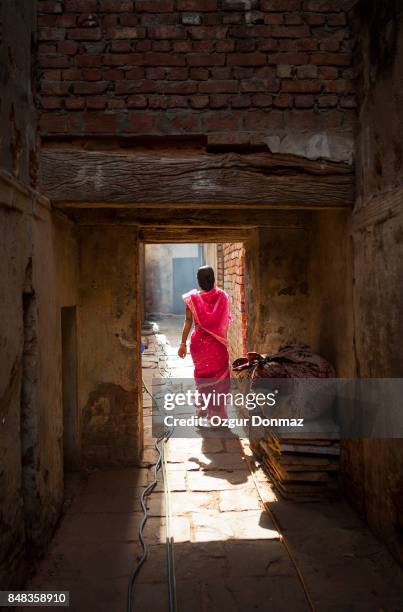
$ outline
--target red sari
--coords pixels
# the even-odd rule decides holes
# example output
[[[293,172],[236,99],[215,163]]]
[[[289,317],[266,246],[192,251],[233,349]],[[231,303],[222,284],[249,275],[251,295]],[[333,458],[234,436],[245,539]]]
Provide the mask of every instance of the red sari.
[[[227,335],[228,329],[231,319],[228,297],[224,291],[218,288],[214,288],[209,291],[200,293],[194,290],[182,296],[185,303],[192,313],[195,326],[190,341],[190,351],[194,365],[194,376],[196,387],[201,393],[227,393],[230,385],[230,374]],[[210,401],[207,408],[207,416],[211,417],[215,415],[226,418],[225,401]]]

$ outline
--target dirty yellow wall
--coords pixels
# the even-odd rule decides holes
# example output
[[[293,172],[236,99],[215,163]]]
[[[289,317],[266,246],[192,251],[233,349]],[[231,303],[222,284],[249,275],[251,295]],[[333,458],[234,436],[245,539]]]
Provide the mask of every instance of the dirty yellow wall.
[[[140,306],[138,280],[139,243],[136,228],[119,226],[90,226],[80,228],[80,297],[79,320],[79,405],[82,416],[82,427],[83,459],[86,464],[99,465],[133,464],[137,463],[141,444],[141,415],[139,397],[140,340],[137,323],[140,319]]]

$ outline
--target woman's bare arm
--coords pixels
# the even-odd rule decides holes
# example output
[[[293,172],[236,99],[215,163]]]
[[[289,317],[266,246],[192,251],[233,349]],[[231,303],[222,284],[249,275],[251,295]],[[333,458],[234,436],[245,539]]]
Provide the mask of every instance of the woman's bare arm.
[[[192,327],[193,319],[192,314],[190,310],[186,305],[185,319],[182,332],[182,338],[181,343],[179,347],[178,354],[179,357],[184,358],[187,353],[187,349],[186,344],[189,333]]]

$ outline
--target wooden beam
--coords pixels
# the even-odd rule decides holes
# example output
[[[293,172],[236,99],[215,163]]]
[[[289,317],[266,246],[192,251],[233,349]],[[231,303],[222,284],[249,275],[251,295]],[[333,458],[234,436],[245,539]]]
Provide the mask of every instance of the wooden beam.
[[[84,151],[80,149],[43,149],[41,157],[41,191],[52,200],[53,205],[59,207],[132,208],[145,206],[156,208],[167,205],[188,209],[197,207],[212,208],[250,208],[308,209],[351,208],[353,203],[353,175],[351,167],[344,164],[320,161],[313,161],[294,156],[274,155],[267,153],[241,154],[214,154],[197,151],[158,152],[130,151]]]
[[[229,215],[227,209],[213,209],[195,208],[191,210],[187,209],[161,208],[118,209],[72,208],[64,207],[63,212],[80,225],[134,225],[147,228],[206,228],[219,229],[223,227],[232,228],[249,228],[259,226],[265,226],[273,228],[290,227],[304,227],[309,223],[312,213],[307,211],[273,210],[251,208],[247,210],[241,209],[233,209]]]
[[[144,228],[140,230],[139,235],[140,240],[147,243],[198,243],[237,242],[241,242],[247,239],[249,234],[249,229],[232,229],[228,228],[210,229],[206,232],[204,228],[174,228]]]

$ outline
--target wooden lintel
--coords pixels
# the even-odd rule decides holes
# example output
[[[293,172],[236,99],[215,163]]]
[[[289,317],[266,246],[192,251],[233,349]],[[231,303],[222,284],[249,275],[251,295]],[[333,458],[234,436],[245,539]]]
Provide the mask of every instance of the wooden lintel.
[[[202,228],[142,228],[139,233],[139,239],[146,243],[188,243],[192,242],[205,243],[230,242],[241,242],[245,240],[249,237],[250,230],[246,229],[236,229],[224,228],[210,229],[206,230]]]
[[[241,209],[234,209],[229,216],[227,210],[209,210],[196,208],[191,210],[183,209],[164,208],[154,209],[146,208],[130,210],[104,209],[64,208],[63,212],[80,225],[136,225],[136,226],[156,229],[169,227],[184,228],[206,228],[219,229],[223,227],[234,228],[249,228],[258,226],[277,227],[302,227],[307,225],[311,216],[307,211],[294,211],[266,210],[251,208],[247,210]]]
[[[177,209],[214,208],[238,209],[254,207],[259,208],[308,210],[335,208],[352,208],[354,193],[352,168],[344,164],[310,160],[293,156],[275,155],[268,153],[234,154],[214,154],[197,151],[160,152],[156,151],[145,152],[127,151],[122,152],[51,149],[44,148],[41,155],[41,191],[59,208],[89,207],[100,208],[132,208],[171,206]]]

